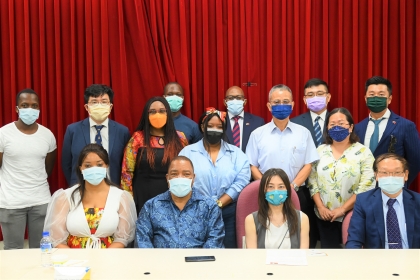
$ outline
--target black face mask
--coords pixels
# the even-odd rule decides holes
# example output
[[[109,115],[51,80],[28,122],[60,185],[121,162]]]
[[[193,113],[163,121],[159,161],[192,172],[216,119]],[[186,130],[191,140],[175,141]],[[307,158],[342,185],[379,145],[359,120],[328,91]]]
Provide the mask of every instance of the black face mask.
[[[221,141],[223,134],[223,132],[211,130],[205,132],[208,143],[213,145],[219,143]]]

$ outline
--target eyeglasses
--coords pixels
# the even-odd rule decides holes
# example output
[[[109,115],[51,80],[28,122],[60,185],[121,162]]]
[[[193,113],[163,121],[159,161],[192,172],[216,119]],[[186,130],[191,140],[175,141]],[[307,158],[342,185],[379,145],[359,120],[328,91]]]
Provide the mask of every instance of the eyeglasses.
[[[229,101],[236,100],[241,100],[243,101],[245,99],[244,96],[240,95],[232,96],[234,95],[229,95],[228,97],[227,95],[225,99]]]
[[[316,96],[323,96],[327,94],[327,92],[319,91],[317,92],[307,92],[305,95],[305,96],[310,98]]]
[[[349,123],[340,123],[336,124],[334,123],[330,123],[332,124],[328,125],[328,128],[333,128],[331,127],[338,126],[343,127],[347,125],[349,125]]]
[[[287,105],[291,104],[291,101],[286,99],[287,100],[276,100],[270,101],[270,104],[273,105],[281,105],[279,104]]]
[[[110,105],[110,101],[92,101],[87,104],[90,106],[96,106],[100,105],[105,106]]]
[[[396,172],[392,172],[378,171],[377,173],[379,177],[387,177],[391,176],[398,177],[403,177],[405,174],[405,172],[401,171]]]
[[[160,109],[158,110],[152,109],[150,110],[149,111],[149,115],[155,115],[157,113],[161,114],[165,114],[167,113],[166,109]]]

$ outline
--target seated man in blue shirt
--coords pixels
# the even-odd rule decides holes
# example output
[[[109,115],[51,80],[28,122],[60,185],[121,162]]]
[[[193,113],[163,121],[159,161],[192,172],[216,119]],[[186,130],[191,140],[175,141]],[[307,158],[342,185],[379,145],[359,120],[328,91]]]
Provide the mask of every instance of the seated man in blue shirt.
[[[192,162],[187,157],[181,156],[177,156],[171,162],[166,176],[169,186],[169,190],[147,201],[141,210],[139,217],[136,223],[136,242],[138,248],[223,248],[223,242],[225,234],[221,210],[213,199],[205,197],[192,188],[193,182],[195,176]]]
[[[393,249],[397,249],[420,248],[420,194],[414,192],[403,188],[409,174],[407,161],[402,157],[396,154],[390,153],[386,153],[377,157],[373,167],[379,187],[357,195],[355,204],[348,231],[348,239],[346,244],[346,248],[369,248],[374,249],[378,248]]]

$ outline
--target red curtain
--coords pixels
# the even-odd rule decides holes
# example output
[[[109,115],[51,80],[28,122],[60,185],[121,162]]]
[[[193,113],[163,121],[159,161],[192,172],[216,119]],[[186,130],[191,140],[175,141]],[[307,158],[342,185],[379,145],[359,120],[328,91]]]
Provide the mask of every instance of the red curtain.
[[[413,0],[239,0],[203,0],[199,1],[177,0],[32,0],[0,0],[0,36],[1,40],[0,83],[0,126],[16,120],[15,96],[20,89],[31,87],[41,95],[41,113],[39,122],[52,130],[57,139],[59,154],[50,183],[52,192],[66,186],[60,167],[62,142],[67,125],[87,117],[83,104],[83,90],[92,83],[109,84],[116,91],[112,118],[133,130],[139,121],[143,106],[148,98],[162,94],[163,86],[170,81],[178,81],[185,89],[184,113],[197,121],[206,106],[214,106],[224,109],[223,99],[226,89],[233,85],[242,85],[247,95],[249,112],[271,119],[266,106],[269,88],[283,82],[293,90],[295,98],[294,116],[306,111],[302,98],[304,82],[309,78],[318,77],[328,81],[332,97],[329,108],[344,106],[351,111],[357,122],[369,114],[364,101],[364,81],[372,75],[383,75],[393,81],[394,93],[391,109],[420,126],[420,115],[415,110],[420,107],[420,55],[418,51],[420,44],[420,2]]]

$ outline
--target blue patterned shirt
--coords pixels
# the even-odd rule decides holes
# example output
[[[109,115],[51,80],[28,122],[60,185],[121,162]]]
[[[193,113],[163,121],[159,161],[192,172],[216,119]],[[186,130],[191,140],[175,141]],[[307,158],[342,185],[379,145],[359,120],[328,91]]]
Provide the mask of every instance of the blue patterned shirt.
[[[141,211],[138,219],[136,223],[136,235],[137,247],[142,248],[223,248],[223,242],[225,234],[221,210],[217,205],[214,200],[205,197],[200,194],[193,188],[191,197],[181,212],[174,203],[169,191],[159,195],[146,202]]]

